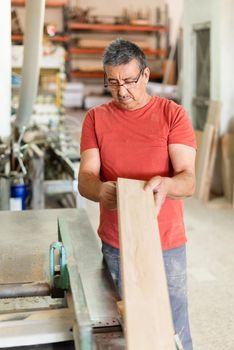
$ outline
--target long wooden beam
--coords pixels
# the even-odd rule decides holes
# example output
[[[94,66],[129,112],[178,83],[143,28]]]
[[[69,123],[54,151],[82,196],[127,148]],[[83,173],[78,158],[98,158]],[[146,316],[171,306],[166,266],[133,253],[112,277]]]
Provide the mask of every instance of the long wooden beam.
[[[126,340],[127,350],[150,350],[154,349],[161,350],[174,350],[175,348],[171,314],[162,254],[160,241],[155,212],[153,192],[143,190],[144,182],[142,181],[124,179],[120,178],[117,183],[118,209],[118,214],[121,248],[121,255],[123,294],[125,313]]]

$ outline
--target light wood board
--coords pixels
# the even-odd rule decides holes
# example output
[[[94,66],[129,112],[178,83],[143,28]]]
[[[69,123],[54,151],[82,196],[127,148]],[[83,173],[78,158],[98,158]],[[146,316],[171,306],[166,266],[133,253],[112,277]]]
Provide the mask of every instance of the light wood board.
[[[203,193],[203,201],[207,203],[210,198],[210,194],[213,176],[214,172],[216,157],[217,153],[218,141],[219,137],[217,128],[214,128],[212,140],[210,147],[209,160],[207,171],[205,178],[205,181]]]
[[[225,196],[232,205],[234,205],[234,198],[233,194],[234,190],[234,133],[227,133],[223,135],[221,144],[222,154],[222,174],[224,193]]]
[[[221,103],[218,101],[210,101],[208,110],[207,119],[204,130],[202,136],[202,140],[196,164],[196,177],[197,181],[195,195],[197,198],[205,202],[209,201],[211,186],[216,158],[218,142],[219,134],[219,127],[221,111]],[[197,133],[195,135],[201,139],[201,134]]]
[[[200,156],[198,161],[197,170],[196,188],[195,195],[198,199],[203,200],[206,189],[205,186],[206,186],[207,176],[209,165],[210,155],[212,143],[214,132],[214,126],[209,124],[206,124],[203,136],[202,146]]]
[[[208,110],[207,119],[206,123],[213,125],[217,130],[219,129],[220,121],[221,109],[222,105],[220,101],[210,101]]]
[[[195,134],[197,146],[196,161],[195,165],[196,173],[197,175],[198,170],[199,158],[200,160],[201,154],[201,149],[203,137],[203,131],[199,130],[195,130]]]
[[[154,349],[161,350],[175,350],[174,333],[172,323],[171,314],[160,241],[155,211],[153,192],[143,190],[144,182],[142,181],[125,179],[119,178],[117,184],[118,214],[121,248],[121,261],[125,316],[126,338],[127,350],[150,350]]]

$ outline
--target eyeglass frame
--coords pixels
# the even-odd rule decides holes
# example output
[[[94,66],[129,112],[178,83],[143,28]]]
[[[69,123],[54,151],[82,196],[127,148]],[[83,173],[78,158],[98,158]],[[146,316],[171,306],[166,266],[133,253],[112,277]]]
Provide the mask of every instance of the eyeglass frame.
[[[123,86],[127,89],[130,89],[124,85],[128,84],[126,85],[134,83],[135,84],[133,88],[135,87],[135,86],[138,82],[141,76],[144,71],[144,68],[142,68],[139,73],[137,77],[131,81],[127,83],[127,82],[122,84],[110,85],[108,84],[106,79],[107,77],[106,72],[104,72],[104,87],[107,88],[118,89],[122,86]]]

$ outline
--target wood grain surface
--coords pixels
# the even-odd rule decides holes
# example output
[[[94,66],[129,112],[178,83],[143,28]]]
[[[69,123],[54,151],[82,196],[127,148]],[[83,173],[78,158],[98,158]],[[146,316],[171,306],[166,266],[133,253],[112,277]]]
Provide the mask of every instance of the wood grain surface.
[[[121,248],[121,259],[125,317],[125,326],[127,350],[150,350],[154,349],[161,350],[174,350],[175,348],[173,337],[173,331],[169,301],[160,241],[155,212],[153,192],[143,190],[144,182],[142,181],[125,179],[119,178],[117,184],[118,208],[118,214]]]

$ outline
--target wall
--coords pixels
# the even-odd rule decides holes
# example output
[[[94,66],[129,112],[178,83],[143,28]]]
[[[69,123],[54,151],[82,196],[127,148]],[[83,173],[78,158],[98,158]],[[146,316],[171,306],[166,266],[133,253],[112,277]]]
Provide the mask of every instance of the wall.
[[[234,4],[233,0],[222,0],[221,11],[221,35],[220,37],[222,45],[220,52],[221,56],[221,73],[220,78],[221,100],[223,104],[222,108],[222,112],[221,131],[223,133],[228,129],[232,127],[232,131],[234,131],[234,84],[233,80],[234,74],[234,51],[233,36],[234,14]]]
[[[229,129],[232,122],[234,132],[234,86],[233,82],[234,70],[234,55],[233,34],[234,12],[234,4],[233,0],[186,0],[184,8],[184,41],[183,64],[183,105],[190,115],[192,115],[192,100],[194,93],[194,81],[193,77],[194,73],[194,38],[192,30],[194,24],[210,22],[211,26],[211,77],[210,98],[214,100],[218,100],[222,102],[222,107],[220,127],[220,133],[221,135]],[[216,163],[215,172],[215,176],[213,180],[213,189],[217,193],[222,193],[221,174],[221,156],[219,147]]]
[[[184,11],[183,40],[184,44],[183,51],[183,105],[191,117],[192,115],[192,99],[194,95],[194,70],[195,62],[194,51],[195,37],[193,31],[193,26],[198,24],[209,23],[211,24],[210,40],[211,46],[211,89],[210,93],[211,99],[220,99],[220,42],[219,38],[220,34],[220,21],[219,17],[220,13],[219,8],[220,0],[186,0],[184,6]]]
[[[232,29],[234,21],[234,2],[231,0],[186,0],[184,10],[184,41],[183,64],[183,104],[190,115],[192,115],[192,106],[191,102],[194,94],[193,78],[194,72],[194,38],[192,30],[193,25],[210,22],[211,26],[211,82],[210,97],[214,100],[220,100],[222,103],[222,109],[220,130],[222,135],[226,131],[231,120],[234,116],[234,86],[233,81],[234,71],[234,67],[233,63],[234,59],[233,33]]]

